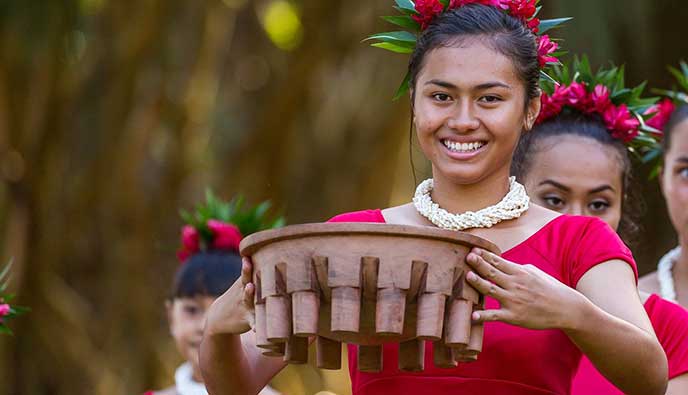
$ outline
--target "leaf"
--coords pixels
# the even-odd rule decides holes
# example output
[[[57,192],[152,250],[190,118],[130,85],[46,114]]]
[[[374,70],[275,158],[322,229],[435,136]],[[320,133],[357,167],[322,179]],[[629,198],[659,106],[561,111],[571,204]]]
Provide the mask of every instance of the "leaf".
[[[413,1],[409,0],[395,0],[395,2],[399,8],[404,9],[402,10],[413,11],[415,14],[415,5]]]
[[[556,85],[558,85],[558,83],[556,80],[543,70],[540,70],[540,77],[546,81],[549,81],[555,84]]]
[[[409,16],[405,15],[403,16],[382,16],[381,18],[386,21],[395,25],[415,31],[420,31],[420,27],[418,23]]]
[[[393,100],[397,100],[410,90],[410,82],[411,76],[409,72],[407,72],[402,82],[396,92],[393,98]]]
[[[573,19],[572,17],[565,17],[567,18],[562,18],[542,20],[540,22],[538,34],[541,35],[550,30],[560,27],[564,23],[569,21]]]
[[[395,31],[391,32],[387,32],[375,34],[370,36],[362,41],[374,40],[378,40],[384,42],[407,43],[407,45],[411,45],[415,46],[417,39],[415,35],[407,31]]]
[[[11,335],[9,336],[13,335],[13,333],[6,325],[0,324],[0,334]]]
[[[10,260],[3,270],[0,273],[0,283],[7,280],[6,277],[8,277],[10,270],[13,264],[13,259],[10,259]]]
[[[413,53],[413,49],[411,48],[400,46],[390,42],[379,42],[381,43],[377,43],[371,44],[371,46],[388,50],[396,53],[407,54]]]
[[[444,11],[445,11],[449,8],[450,2],[450,0],[439,0],[439,1],[444,7]]]

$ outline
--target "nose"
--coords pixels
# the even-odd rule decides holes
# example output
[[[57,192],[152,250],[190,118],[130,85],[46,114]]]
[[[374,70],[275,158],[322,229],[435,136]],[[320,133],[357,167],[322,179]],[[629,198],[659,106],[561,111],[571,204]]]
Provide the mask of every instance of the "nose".
[[[566,211],[566,214],[579,216],[586,215],[584,205],[579,203],[571,203]]]
[[[463,133],[475,130],[480,126],[480,121],[476,116],[473,104],[471,100],[459,100],[451,116],[446,120],[447,127],[460,133]]]

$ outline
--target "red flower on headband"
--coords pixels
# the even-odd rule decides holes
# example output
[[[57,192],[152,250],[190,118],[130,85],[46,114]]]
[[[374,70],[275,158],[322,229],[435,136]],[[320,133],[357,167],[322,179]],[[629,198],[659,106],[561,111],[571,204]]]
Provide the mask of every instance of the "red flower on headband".
[[[178,258],[181,262],[185,262],[190,256],[200,250],[200,235],[195,227],[190,225],[186,225],[182,228],[181,239],[182,247],[177,254]]]
[[[559,60],[555,57],[550,55],[558,50],[559,46],[556,42],[550,40],[549,35],[543,35],[538,38],[538,58],[541,69],[548,63],[555,63]]]
[[[242,235],[237,226],[217,220],[208,220],[207,225],[214,236],[211,247],[217,249],[238,251],[240,242],[242,238]]]
[[[538,117],[536,124],[540,123],[547,119],[551,118],[557,115],[561,112],[563,105],[562,101],[556,96],[551,96],[544,92],[541,97],[541,110]]]
[[[444,7],[439,0],[417,0],[415,4],[415,9],[418,14],[412,16],[415,21],[421,25],[421,30],[425,30],[433,19],[444,11]]]
[[[212,240],[208,246],[208,248],[232,251],[238,251],[240,242],[242,238],[241,232],[236,225],[216,220],[208,220],[206,225],[212,236]],[[201,250],[201,239],[200,234],[196,228],[190,225],[186,225],[182,229],[181,239],[182,247],[177,254],[179,260],[183,263],[192,255]]]
[[[537,0],[513,0],[509,1],[507,0],[506,2],[511,15],[521,19],[527,21],[532,18],[535,14],[537,10],[536,4]]]
[[[610,99],[610,92],[608,88],[604,85],[598,84],[594,89],[591,95],[591,102],[586,112],[589,113],[599,113],[601,114],[605,112],[609,106],[613,105]]]
[[[569,86],[562,89],[561,92],[561,99],[568,105],[584,112],[588,112],[589,105],[592,101],[588,95],[586,87],[584,84],[577,82],[572,82]]]
[[[634,139],[639,133],[638,129],[641,123],[630,112],[625,104],[618,106],[610,105],[602,115],[608,129],[612,132],[612,136],[627,143]]]
[[[646,123],[647,125],[652,127],[660,131],[663,131],[672,114],[675,109],[675,106],[672,100],[667,97],[656,104],[650,107],[643,115],[648,115],[655,114]]]

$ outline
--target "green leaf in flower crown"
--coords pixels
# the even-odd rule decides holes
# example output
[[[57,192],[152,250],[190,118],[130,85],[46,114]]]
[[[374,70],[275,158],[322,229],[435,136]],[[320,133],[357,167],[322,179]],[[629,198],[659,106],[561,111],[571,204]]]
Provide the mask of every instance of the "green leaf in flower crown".
[[[397,100],[410,90],[410,82],[411,76],[409,72],[407,72],[403,80],[393,98],[393,100]]]
[[[404,15],[402,16],[386,16],[380,17],[384,20],[395,25],[415,31],[420,31],[420,25],[408,15]]]
[[[394,42],[405,43],[409,45],[415,45],[417,38],[415,35],[407,31],[396,31],[392,32],[387,32],[375,34],[370,36],[362,41],[377,40],[385,42]]]
[[[412,15],[416,14],[415,5],[412,0],[395,0],[396,4],[397,4],[396,8],[403,13],[410,15]]]
[[[389,42],[381,42],[379,43],[375,43],[371,44],[371,46],[388,50],[394,52],[404,54],[409,54],[413,52],[413,48],[410,48],[402,46]]]
[[[450,0],[439,0],[439,1],[444,7],[444,11],[445,11],[449,8],[450,2]]]
[[[556,85],[559,83],[551,76],[546,72],[544,70],[540,70],[540,78],[546,81],[548,81]]]
[[[573,19],[572,17],[565,17],[567,18],[562,18],[542,20],[540,22],[538,34],[541,35],[548,31],[559,27],[563,24]]]

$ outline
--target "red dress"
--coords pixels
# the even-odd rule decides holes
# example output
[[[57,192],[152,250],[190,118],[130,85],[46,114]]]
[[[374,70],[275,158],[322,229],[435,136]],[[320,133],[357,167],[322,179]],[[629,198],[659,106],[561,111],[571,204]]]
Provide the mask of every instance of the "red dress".
[[[688,311],[679,305],[663,299],[653,293],[644,305],[659,341],[667,356],[669,371],[669,379],[688,373]],[[621,391],[614,386],[601,375],[587,358],[583,357],[578,371],[574,379],[572,390],[572,395],[586,395],[590,394],[601,395],[624,395]]]
[[[398,369],[398,344],[388,344],[383,347],[383,371],[379,373],[364,373],[357,370],[356,346],[348,345],[349,365],[353,395],[384,394],[450,394],[454,395],[477,394],[514,395],[569,394],[573,377],[582,354],[561,330],[531,330],[497,322],[490,322],[485,325],[483,350],[477,362],[461,364],[453,369],[436,368],[433,363],[432,344],[426,341],[425,370],[417,373],[403,372]],[[534,265],[571,287],[575,287],[581,277],[591,268],[600,263],[617,258],[628,263],[637,274],[636,266],[630,251],[609,226],[598,218],[562,215],[553,220],[523,242],[502,254],[504,258],[516,263]],[[380,210],[368,210],[335,216],[331,222],[386,222]],[[486,309],[499,308],[498,301],[488,297],[486,301]]]

